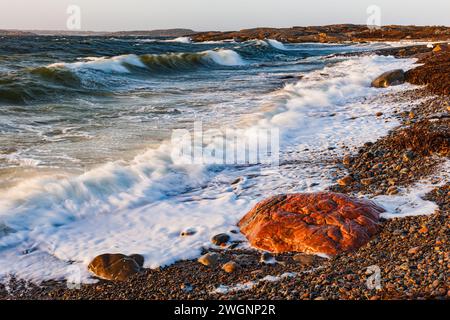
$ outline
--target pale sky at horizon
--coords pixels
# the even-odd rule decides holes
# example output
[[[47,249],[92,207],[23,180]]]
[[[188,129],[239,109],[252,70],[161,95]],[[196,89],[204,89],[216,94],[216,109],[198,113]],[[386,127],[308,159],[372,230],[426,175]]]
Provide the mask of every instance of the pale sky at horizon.
[[[45,30],[66,30],[66,22],[69,15],[66,12],[68,5],[78,5],[81,9],[81,30],[99,31],[142,30],[176,28],[190,28],[198,31],[209,30],[236,30],[255,27],[282,27],[346,23],[365,24],[368,16],[366,10],[369,5],[378,5],[381,9],[381,24],[424,25],[443,25],[450,26],[450,0],[407,0],[346,0],[334,1],[316,0],[312,1],[284,0],[141,0],[114,1],[108,0],[0,0],[0,29]]]

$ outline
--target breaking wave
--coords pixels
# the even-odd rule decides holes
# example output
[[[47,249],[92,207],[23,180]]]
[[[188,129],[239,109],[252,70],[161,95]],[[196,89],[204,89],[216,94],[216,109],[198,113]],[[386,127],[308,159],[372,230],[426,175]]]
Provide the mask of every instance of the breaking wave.
[[[47,66],[30,69],[26,75],[15,74],[0,80],[0,102],[24,104],[42,98],[49,99],[53,96],[73,92],[79,94],[85,92],[91,94],[102,94],[109,89],[123,82],[118,81],[114,76],[121,75],[132,75],[148,77],[154,74],[164,74],[168,73],[194,71],[200,68],[237,67],[247,65],[245,60],[235,51],[228,49],[220,49],[218,50],[210,50],[194,53],[175,53],[138,55],[132,54],[109,57],[88,57],[76,62],[60,62],[51,64]]]
[[[136,68],[149,69],[151,70],[155,68],[179,69],[194,68],[200,66],[211,66],[215,65],[224,66],[240,66],[246,64],[239,54],[232,50],[224,49],[218,50],[209,50],[197,53],[170,53],[157,55],[153,54],[137,56],[133,54],[117,56],[113,57],[87,58],[83,61],[70,63],[58,63],[50,65],[46,68],[61,68],[75,71],[82,70],[95,70],[110,73],[130,73]]]
[[[280,42],[276,40],[272,39],[268,39],[266,40],[268,44],[276,49],[281,50],[288,50],[283,43]]]

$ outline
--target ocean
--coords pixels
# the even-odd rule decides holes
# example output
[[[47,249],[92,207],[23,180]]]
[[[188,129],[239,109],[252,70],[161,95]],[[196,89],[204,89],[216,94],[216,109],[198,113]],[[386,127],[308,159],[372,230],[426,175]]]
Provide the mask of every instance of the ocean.
[[[0,278],[15,276],[35,281],[68,278],[76,267],[81,281],[92,281],[86,267],[92,258],[101,253],[143,254],[146,267],[154,268],[198,256],[202,247],[210,246],[210,239],[215,233],[237,231],[236,223],[258,201],[274,194],[323,190],[334,181],[336,168],[332,160],[384,135],[399,122],[374,115],[378,112],[388,113],[403,108],[383,101],[380,96],[413,88],[409,84],[383,89],[370,88],[371,81],[382,72],[400,68],[411,69],[416,60],[374,55],[371,51],[394,45],[389,43],[345,44],[283,44],[274,40],[232,41],[193,43],[187,38],[169,39],[41,36],[37,37],[0,37]],[[259,132],[270,132],[272,164],[248,154],[239,161],[239,154],[234,154],[228,162],[218,146],[230,142],[227,132],[235,139],[254,137]],[[174,131],[202,135],[208,132],[217,139],[202,140],[199,152],[194,145],[192,153],[185,152],[183,141],[174,139]],[[179,236],[185,230],[193,231],[192,237]],[[237,232],[233,239],[245,241]],[[366,52],[360,55],[345,55],[345,53]],[[201,158],[190,157],[198,151]]]

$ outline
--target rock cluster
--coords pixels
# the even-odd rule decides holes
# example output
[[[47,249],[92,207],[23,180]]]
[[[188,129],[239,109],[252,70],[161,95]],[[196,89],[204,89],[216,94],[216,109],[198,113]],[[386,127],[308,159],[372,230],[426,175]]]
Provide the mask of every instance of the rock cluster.
[[[424,64],[406,72],[406,80],[411,83],[419,85],[427,85],[428,89],[433,93],[441,95],[450,95],[450,46],[439,45],[435,47],[440,49],[432,52],[426,55],[417,62]]]

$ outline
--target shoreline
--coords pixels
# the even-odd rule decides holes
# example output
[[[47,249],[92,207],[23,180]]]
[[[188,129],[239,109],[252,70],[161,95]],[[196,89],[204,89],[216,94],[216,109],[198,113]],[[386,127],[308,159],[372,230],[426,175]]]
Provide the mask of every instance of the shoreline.
[[[211,250],[220,252],[222,261],[239,260],[241,268],[230,274],[223,272],[219,267],[211,268],[200,265],[196,260],[181,261],[167,267],[154,270],[148,269],[124,282],[112,282],[101,280],[96,284],[82,285],[80,290],[68,290],[65,282],[47,282],[39,286],[19,280],[12,280],[7,287],[0,285],[0,299],[277,299],[387,299],[450,298],[449,288],[445,273],[450,264],[448,236],[446,236],[449,220],[449,202],[448,197],[449,187],[448,180],[446,185],[428,194],[428,198],[438,203],[441,211],[431,215],[391,219],[383,221],[381,232],[357,251],[339,255],[328,260],[306,255],[294,257],[294,253],[275,255],[275,259],[281,263],[269,264],[261,263],[259,251],[235,249]],[[396,142],[401,130],[446,112],[447,116],[437,120],[449,124],[448,114],[450,101],[448,95],[436,96],[427,89],[414,89],[402,94],[397,98],[405,103],[422,96],[430,99],[404,114],[399,114],[402,124],[389,135],[381,138],[375,144],[365,144],[351,160],[352,166],[342,168],[342,174],[362,174],[366,171],[354,164],[378,160],[367,156],[380,148],[393,148],[389,160],[396,161],[404,155]],[[396,171],[392,170],[381,179],[367,186],[357,183],[342,187],[336,185],[331,188],[344,193],[362,192],[373,195],[377,192],[387,193],[388,179],[397,178],[397,186],[408,186],[427,176],[434,174],[439,162],[430,156],[421,155],[414,160],[405,163],[412,175],[396,177]],[[382,273],[389,279],[380,291],[366,289],[366,268],[379,263]],[[252,289],[222,294],[213,292],[221,285],[234,286],[247,283],[254,281]],[[424,46],[419,46],[415,53],[401,52],[404,48],[390,49],[389,53],[405,58],[415,54],[425,54],[432,49],[424,50]],[[268,276],[278,276],[286,275],[277,281],[261,280]],[[423,281],[413,284],[416,273]],[[420,75],[416,74],[414,79],[420,80]],[[416,253],[408,253],[417,247]],[[410,290],[403,289],[410,284]]]
[[[260,28],[246,29],[238,31],[229,31],[221,32],[217,31],[201,32],[190,35],[192,41],[197,42],[213,41],[234,40],[238,42],[259,39],[259,40],[272,39],[286,43],[343,43],[347,42],[358,43],[363,43],[373,41],[379,42],[394,41],[424,41],[428,42],[449,41],[450,37],[450,27],[440,26],[427,27],[423,26],[407,26],[397,25],[375,26],[369,28],[367,25],[341,24],[324,26],[310,26],[304,27],[296,26],[289,28]]]

